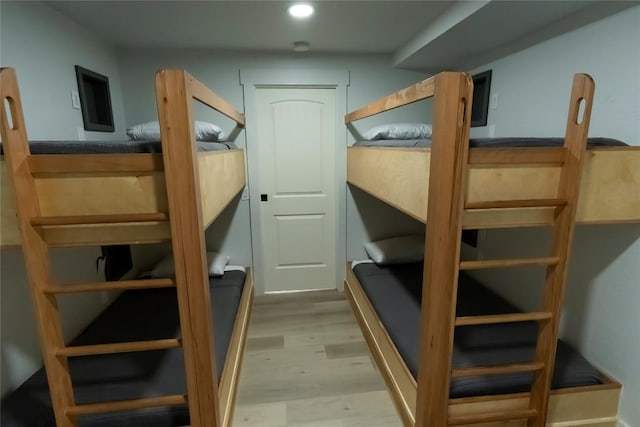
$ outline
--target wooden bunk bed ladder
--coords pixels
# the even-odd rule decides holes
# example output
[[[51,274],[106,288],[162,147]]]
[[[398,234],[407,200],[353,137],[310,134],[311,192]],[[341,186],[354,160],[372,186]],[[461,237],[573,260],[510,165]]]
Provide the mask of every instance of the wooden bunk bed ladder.
[[[517,149],[492,150],[471,157],[461,132],[450,129],[441,135],[434,134],[430,179],[423,300],[422,361],[419,372],[416,427],[496,423],[517,420],[526,420],[528,427],[541,427],[545,425],[555,360],[560,315],[575,222],[583,161],[585,153],[594,89],[593,80],[587,75],[579,74],[574,77],[564,147],[560,148],[541,149],[529,159],[513,154]],[[533,207],[554,207],[555,219],[553,224],[551,253],[548,257],[473,261],[459,261],[463,210],[517,209]],[[461,270],[519,267],[538,264],[546,267],[544,294],[541,312],[483,316],[455,317],[457,279]],[[532,362],[516,364],[452,369],[451,364],[454,326],[460,326],[518,322],[538,321],[538,332],[535,358]],[[466,202],[465,186],[470,164],[476,165],[489,164],[554,164],[560,167],[557,195],[554,199],[533,199]],[[448,410],[448,392],[452,378],[506,374],[531,371],[533,380],[529,397],[529,409],[450,416]],[[455,109],[450,94],[445,103],[435,105],[435,114],[449,114],[452,119]]]
[[[233,405],[231,397],[226,396],[220,411],[209,288],[204,237],[205,224],[201,192],[191,106],[194,99],[234,120],[238,129],[244,128],[246,119],[229,104],[183,70],[161,70],[156,75],[156,96],[162,143],[162,165],[156,157],[117,156],[123,161],[99,161],[98,157],[82,165],[70,156],[31,156],[25,126],[15,69],[0,69],[1,117],[1,132],[17,202],[17,214],[25,261],[55,418],[58,427],[72,427],[78,425],[78,416],[159,406],[188,405],[191,426],[214,427],[230,424]],[[61,325],[57,294],[176,287],[180,319],[181,338],[76,346],[66,346]],[[187,394],[79,405],[75,403],[68,363],[69,357],[168,349],[181,347],[184,352]],[[160,224],[170,229],[176,275],[174,279],[156,279],[64,284],[54,283],[50,266],[49,247],[145,243],[157,243],[157,237],[143,238],[123,234],[114,239],[108,227],[116,224],[145,230],[150,224]],[[168,208],[155,208],[154,212],[119,213],[101,212],[90,215],[58,215],[47,212],[43,194],[40,199],[36,179],[41,173],[48,176],[89,175],[153,172],[164,169]],[[92,233],[90,238],[70,233],[52,234],[48,231],[66,231],[94,226],[100,233]],[[210,203],[206,221],[212,221],[218,214]],[[223,375],[225,390],[235,389],[235,383]]]
[[[561,170],[558,193],[558,197],[567,201],[567,205],[557,209],[553,228],[552,255],[559,258],[559,263],[547,267],[543,301],[543,310],[552,314],[551,320],[540,323],[536,351],[536,361],[545,365],[543,369],[534,373],[529,407],[536,410],[540,416],[528,422],[530,427],[543,427],[545,423],[551,386],[561,312],[569,258],[573,237],[580,185],[586,148],[595,85],[591,77],[584,74],[579,74],[574,77],[565,138],[566,158]]]
[[[185,395],[166,396],[126,401],[79,405],[75,403],[68,361],[70,357],[138,351],[147,351],[180,347],[181,340],[169,339],[81,346],[66,346],[61,325],[60,313],[56,298],[56,294],[164,287],[175,286],[175,281],[168,279],[156,279],[136,281],[60,284],[54,284],[50,263],[49,245],[39,228],[46,226],[70,226],[112,223],[139,223],[168,220],[166,213],[159,213],[128,215],[41,216],[40,203],[30,160],[30,154],[15,71],[11,69],[1,69],[0,74],[0,86],[2,94],[1,131],[17,200],[18,219],[24,256],[36,318],[42,352],[57,426],[62,427],[78,426],[77,416],[83,415],[148,407],[185,404],[187,400]],[[77,241],[66,244],[57,241],[56,246],[77,246]],[[58,173],[66,173],[62,168]]]

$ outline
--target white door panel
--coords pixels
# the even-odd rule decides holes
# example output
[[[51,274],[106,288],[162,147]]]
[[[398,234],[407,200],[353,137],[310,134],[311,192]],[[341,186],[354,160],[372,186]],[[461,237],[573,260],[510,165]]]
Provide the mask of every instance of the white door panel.
[[[278,247],[278,258],[276,263],[278,267],[324,265],[323,242],[323,231],[324,215],[288,215],[286,216],[276,216],[276,235]]]
[[[256,92],[256,101],[258,116],[258,141],[260,157],[260,193],[267,195],[268,200],[260,203],[260,215],[264,263],[265,292],[278,291],[335,288],[335,221],[335,89],[293,88],[259,88]]]
[[[272,103],[274,123],[274,143],[275,194],[300,193],[304,194],[315,193],[323,193],[323,180],[322,157],[323,151],[322,116],[325,105],[314,101],[291,100]]]

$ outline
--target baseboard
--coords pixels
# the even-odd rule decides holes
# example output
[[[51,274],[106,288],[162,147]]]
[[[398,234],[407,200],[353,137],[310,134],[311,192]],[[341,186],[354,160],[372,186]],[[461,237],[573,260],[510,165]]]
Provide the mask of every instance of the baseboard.
[[[632,426],[628,424],[622,420],[618,419],[618,427],[630,427]]]

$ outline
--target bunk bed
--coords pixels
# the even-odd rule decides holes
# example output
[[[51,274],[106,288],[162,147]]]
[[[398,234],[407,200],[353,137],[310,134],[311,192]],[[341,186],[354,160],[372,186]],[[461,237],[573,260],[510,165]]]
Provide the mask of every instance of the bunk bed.
[[[237,134],[245,125],[244,115],[183,70],[160,70],[155,81],[162,153],[62,154],[30,154],[15,70],[6,67],[0,71],[2,99],[2,137],[5,156],[0,163],[2,183],[2,217],[0,246],[22,245],[46,370],[35,374],[25,385],[26,399],[36,399],[38,409],[54,413],[56,426],[76,426],[80,422],[132,425],[144,425],[139,417],[126,424],[126,410],[150,415],[153,425],[187,419],[191,426],[230,427],[253,296],[251,271],[225,273],[222,278],[209,278],[203,232],[245,187],[244,150],[198,151],[196,147],[191,103],[195,100],[234,120]],[[49,264],[49,247],[60,247],[156,243],[171,242],[175,273],[170,277],[91,283],[54,283]],[[124,291],[108,309],[71,344],[64,344],[56,295],[97,291]],[[167,373],[127,372],[127,367],[143,365],[154,358],[167,362],[158,369],[173,369],[183,359],[183,374],[176,372],[167,386]],[[116,391],[128,383],[121,378],[110,381],[110,368],[117,372],[119,367],[132,376],[141,373],[138,382],[131,380],[129,391]],[[51,398],[47,409],[36,389],[43,384],[45,372]],[[106,393],[97,393],[91,383],[98,378],[105,380]],[[154,331],[142,327],[151,325],[145,313],[165,326]],[[83,383],[72,386],[72,373],[81,375]],[[106,361],[105,371],[99,371],[99,361]],[[117,330],[117,325],[126,325],[129,329]],[[146,374],[152,384],[143,384]],[[157,395],[164,390],[175,394]],[[148,302],[155,307],[142,307]],[[142,395],[129,395],[137,390]]]
[[[107,343],[136,342],[147,340],[162,340],[168,348],[151,351],[96,355],[91,357],[78,357],[70,359],[69,366],[74,383],[75,400],[79,404],[92,404],[96,402],[183,395],[185,390],[184,355],[179,347],[168,347],[175,340],[180,339],[180,322],[175,289],[143,289],[125,291],[76,338],[68,345],[73,347],[103,345]],[[229,267],[222,277],[209,277],[210,298],[217,379],[223,420],[220,425],[230,426],[246,330],[245,326],[250,314],[252,287],[250,272],[234,266]],[[45,370],[41,368],[1,402],[0,424],[7,427],[56,426]],[[128,426],[170,427],[189,425],[189,413],[187,403],[181,398],[164,402],[164,406],[134,409],[124,412],[112,412],[89,414],[81,418],[81,425],[94,427],[119,425]]]
[[[71,157],[59,154],[44,154],[29,158],[30,168],[35,177],[36,190],[42,195],[40,202],[43,215],[52,216],[79,215],[132,214],[146,215],[159,212],[166,212],[168,208],[167,192],[164,187],[165,174],[162,154],[145,147],[144,152],[136,153],[88,154],[75,154]],[[212,223],[222,210],[245,186],[245,166],[244,149],[212,151],[199,151],[196,156],[203,221],[205,227]],[[138,243],[155,243],[169,241],[171,236],[169,224],[160,215],[158,221],[151,221],[145,226],[132,227],[121,224],[110,224],[56,227],[48,226],[42,230],[50,243],[55,245],[57,239],[67,242],[73,238],[80,245],[102,240],[108,231],[112,245],[135,236]],[[1,203],[3,207],[0,220],[0,246],[20,246],[16,201],[10,176],[11,172],[4,156],[0,161]],[[234,120],[240,128],[244,128],[244,115],[235,111],[231,105],[192,77],[186,76],[190,92],[194,98]],[[16,79],[10,79],[7,71],[3,71],[3,91],[9,91]],[[193,135],[177,134],[171,138],[195,140]],[[169,76],[167,71],[158,75],[166,82]],[[86,196],[100,193],[100,198]],[[134,141],[129,141],[129,148],[136,145]]]
[[[618,146],[586,149],[594,85],[589,75],[575,75],[564,144],[545,143],[529,148],[501,140],[497,147],[469,148],[469,123],[472,88],[471,78],[463,73],[444,72],[345,115],[346,125],[382,112],[433,97],[432,139],[429,148],[413,148],[354,146],[347,149],[347,182],[426,224],[424,259],[422,265],[404,266],[347,265],[345,291],[374,358],[405,426],[442,427],[449,425],[518,426],[615,426],[620,384],[600,373],[581,385],[565,383],[566,388],[550,389],[558,383],[553,377],[555,363],[562,364],[564,359],[576,359],[557,338],[566,267],[575,223],[640,222],[640,147]],[[528,266],[547,266],[542,311],[534,313],[520,313],[494,295],[491,305],[496,311],[464,308],[472,279],[461,270]],[[523,227],[548,225],[554,229],[551,257],[521,259],[460,261],[461,230],[465,229]],[[529,360],[500,359],[496,354],[472,355],[461,365],[459,336],[464,328],[524,326],[524,335],[534,334]],[[528,385],[495,386],[494,380],[528,375]],[[477,328],[466,336],[496,336]],[[475,301],[489,299],[487,290],[475,294]],[[364,284],[367,275],[374,277],[374,284]],[[485,387],[472,387],[474,379]]]

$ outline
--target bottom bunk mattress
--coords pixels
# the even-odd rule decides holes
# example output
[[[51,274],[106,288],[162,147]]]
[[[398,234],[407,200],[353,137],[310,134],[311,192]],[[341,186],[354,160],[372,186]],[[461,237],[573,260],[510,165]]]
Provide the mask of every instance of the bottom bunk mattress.
[[[354,266],[353,271],[381,321],[413,376],[417,377],[423,269],[423,263],[395,265],[383,267],[372,263],[360,263]],[[529,362],[534,359],[537,334],[537,323],[532,322],[466,326],[455,328],[452,368],[463,368]],[[497,375],[455,378],[451,380],[450,397],[455,398],[524,392],[529,391],[532,380],[532,373],[516,373]],[[456,312],[456,316],[470,316],[513,313],[520,310],[467,275],[461,272],[459,281]],[[601,384],[606,378],[565,342],[559,340],[552,388],[561,388]]]
[[[69,362],[76,403],[82,404],[179,394],[186,394],[186,385],[183,352],[181,348],[175,349],[70,358]],[[125,291],[74,340],[70,345],[84,345],[172,338],[180,336],[180,327],[176,289],[162,289],[138,290]],[[2,400],[0,422],[3,427],[56,427],[44,369],[40,369],[15,391]],[[222,373],[245,281],[245,271],[227,271],[221,278],[210,278],[211,302],[215,341],[216,364],[218,380]],[[188,407],[184,406],[161,407],[80,417],[80,426],[164,427],[189,425]]]
[[[139,153],[162,153],[162,145],[160,141],[146,140],[125,140],[103,141],[74,141],[29,141],[30,154],[116,154]],[[212,142],[196,141],[197,151],[215,151],[237,149],[238,147],[234,143],[229,141],[221,142]],[[0,155],[4,155],[4,150],[2,144],[0,144]]]
[[[560,137],[549,137],[545,138],[535,137],[505,137],[503,138],[471,138],[469,141],[470,148],[522,148],[545,147],[561,147],[564,143],[564,138]],[[378,140],[367,140],[354,142],[353,146],[384,147],[407,148],[430,148],[432,144],[432,139],[416,139],[398,140],[380,139]],[[595,137],[586,139],[588,148],[628,146],[628,144],[618,140],[610,138]]]

